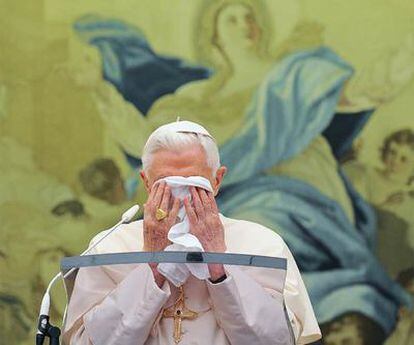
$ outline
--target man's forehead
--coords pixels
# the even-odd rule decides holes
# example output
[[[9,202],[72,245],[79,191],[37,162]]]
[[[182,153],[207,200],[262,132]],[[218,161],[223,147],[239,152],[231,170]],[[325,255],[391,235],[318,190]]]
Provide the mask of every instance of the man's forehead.
[[[159,166],[164,166],[169,164],[173,164],[181,166],[184,165],[195,165],[206,164],[206,154],[201,144],[197,144],[189,146],[183,146],[179,148],[175,149],[164,148],[159,150],[154,153],[154,157],[153,164],[155,163]]]
[[[201,145],[186,146],[181,150],[173,150],[163,149],[156,152],[153,157],[153,161],[148,170],[152,177],[181,176],[198,176],[196,175],[204,176],[211,170],[208,165],[205,153]]]

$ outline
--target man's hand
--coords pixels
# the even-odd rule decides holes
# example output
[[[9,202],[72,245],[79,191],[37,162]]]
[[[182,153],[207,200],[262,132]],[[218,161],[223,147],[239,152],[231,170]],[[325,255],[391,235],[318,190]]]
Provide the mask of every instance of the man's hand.
[[[144,206],[144,231],[143,235],[144,239],[144,251],[162,251],[171,243],[168,239],[168,233],[171,227],[176,223],[180,202],[178,198],[176,198],[172,201],[171,191],[164,181],[163,181],[152,187],[152,188],[146,204]],[[158,272],[156,263],[149,263],[154,275],[155,283],[161,288],[165,281],[165,277]],[[168,212],[167,217],[159,221],[155,216],[158,208]]]
[[[172,202],[171,188],[163,181],[152,187],[148,200],[144,206],[144,251],[163,251],[170,243],[167,236],[170,229],[176,222],[179,209],[179,199],[174,199]],[[157,220],[155,216],[158,208],[168,212],[167,217],[161,220]]]
[[[197,237],[202,245],[204,250],[208,252],[225,252],[226,250],[224,230],[224,227],[220,219],[216,202],[212,193],[206,191],[200,188],[190,187],[190,191],[192,196],[193,205],[190,204],[188,198],[184,199],[184,203],[189,221],[190,225],[190,233]],[[224,267],[220,264],[209,264],[209,269],[211,277],[213,281],[225,275]]]

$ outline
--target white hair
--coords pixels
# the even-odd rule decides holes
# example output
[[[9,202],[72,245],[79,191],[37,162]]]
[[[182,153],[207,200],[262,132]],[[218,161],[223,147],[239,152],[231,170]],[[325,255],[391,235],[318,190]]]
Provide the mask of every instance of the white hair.
[[[160,127],[151,134],[144,147],[142,157],[142,166],[144,171],[147,171],[152,161],[153,154],[160,150],[178,150],[187,147],[191,147],[198,144],[202,146],[206,154],[208,166],[212,169],[213,175],[215,175],[220,166],[220,160],[218,147],[214,139],[207,135],[189,132],[176,132]]]

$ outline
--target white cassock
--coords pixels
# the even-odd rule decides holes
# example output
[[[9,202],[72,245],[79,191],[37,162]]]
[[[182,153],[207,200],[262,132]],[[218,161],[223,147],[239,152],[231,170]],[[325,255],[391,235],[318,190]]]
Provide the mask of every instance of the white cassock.
[[[179,345],[253,345],[290,345],[292,329],[297,344],[306,344],[320,339],[321,335],[307,292],[294,259],[287,246],[281,238],[271,230],[255,223],[227,218],[221,215],[221,219],[225,229],[227,252],[232,253],[273,256],[287,258],[287,273],[285,286],[281,289],[270,269],[225,265],[227,279],[215,285],[208,280],[199,280],[192,276],[184,283],[185,307],[199,314],[195,319],[183,319],[181,324],[182,338]],[[135,264],[94,267],[79,270],[68,307],[67,317],[63,333],[64,344],[91,345],[157,345],[176,344],[173,337],[174,325],[173,318],[163,317],[163,310],[174,305],[180,290],[166,280],[162,288],[155,283],[152,271],[147,264]],[[140,220],[123,226],[98,245],[91,254],[140,251],[143,247],[143,222]],[[284,308],[284,302],[287,308],[288,322]],[[288,327],[289,320],[292,327]]]

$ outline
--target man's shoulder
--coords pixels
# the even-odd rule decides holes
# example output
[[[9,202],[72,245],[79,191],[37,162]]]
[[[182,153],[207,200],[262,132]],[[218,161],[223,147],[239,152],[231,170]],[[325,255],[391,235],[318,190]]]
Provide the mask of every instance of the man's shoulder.
[[[287,246],[281,236],[274,230],[270,229],[263,225],[251,221],[228,218],[221,215],[223,224],[225,228],[226,243],[228,252],[242,253],[258,255],[280,256],[284,256]]]
[[[133,222],[122,225],[110,234],[110,230],[106,230],[102,231],[93,237],[90,243],[89,247],[96,245],[93,252],[97,254],[108,253],[123,252],[136,251],[142,249],[142,242],[143,238],[142,234],[143,222],[142,220],[138,220]],[[99,243],[97,242],[102,241]]]

